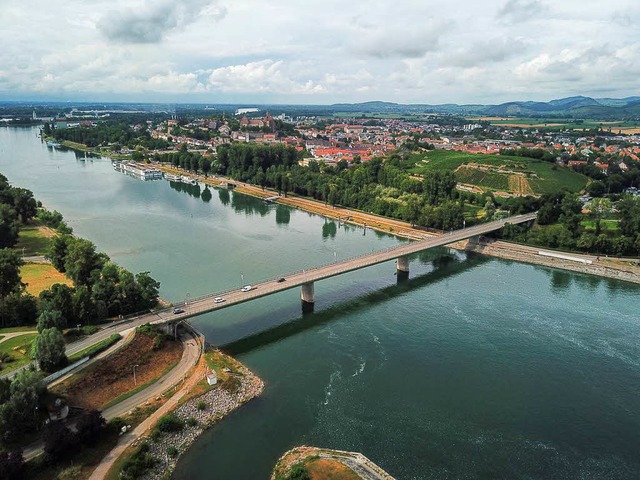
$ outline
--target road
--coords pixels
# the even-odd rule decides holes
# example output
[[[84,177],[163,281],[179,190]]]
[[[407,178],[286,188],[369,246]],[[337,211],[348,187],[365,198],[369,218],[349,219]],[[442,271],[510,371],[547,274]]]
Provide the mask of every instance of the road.
[[[511,217],[482,224],[394,247],[333,263],[279,276],[275,278],[254,284],[252,290],[243,293],[239,288],[210,294],[190,300],[188,304],[183,306],[184,312],[177,314],[173,314],[173,308],[168,308],[119,322],[77,342],[67,345],[66,350],[67,356],[72,355],[116,333],[147,323],[158,323],[177,322],[209,312],[219,310],[262,297],[341,274],[393,260],[399,257],[478,236],[501,228],[507,223],[518,224],[536,219],[536,212]],[[15,375],[20,368],[0,376],[1,378]],[[225,300],[219,304],[215,302],[215,297],[221,297]],[[278,281],[283,277],[285,281]]]
[[[103,417],[108,421],[114,418],[124,415],[136,407],[143,404],[147,401],[160,395],[175,385],[177,389],[181,384],[181,380],[185,379],[189,371],[199,361],[201,348],[199,343],[192,335],[186,335],[181,338],[184,348],[181,359],[177,365],[161,378],[152,384],[128,398],[102,411]],[[42,442],[38,441],[24,449],[23,454],[26,461],[30,460],[42,454],[43,450]]]
[[[6,333],[0,334],[2,338],[0,339],[0,343],[4,342],[12,338],[18,337],[19,336],[37,333],[37,332],[38,331],[35,330],[31,331],[25,331]]]

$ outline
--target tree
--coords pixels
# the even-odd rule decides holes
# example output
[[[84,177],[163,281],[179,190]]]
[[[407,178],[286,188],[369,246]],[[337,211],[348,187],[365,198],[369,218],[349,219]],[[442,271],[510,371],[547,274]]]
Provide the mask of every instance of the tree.
[[[40,367],[43,371],[52,372],[67,363],[67,358],[65,352],[65,342],[62,334],[59,329],[55,328],[44,329],[36,338],[32,347],[32,356],[37,360]]]
[[[21,218],[22,222],[25,223],[37,214],[37,204],[31,191],[23,188],[12,188],[13,201],[15,210]]]
[[[91,410],[82,414],[76,423],[76,430],[77,432],[76,437],[79,444],[84,445],[93,445],[99,438],[103,430],[103,428],[106,422],[99,411]]]
[[[0,202],[0,248],[11,247],[16,244],[19,229],[17,219],[17,213],[11,206]]]
[[[86,325],[91,323],[92,320],[97,316],[96,307],[91,297],[91,292],[87,286],[82,285],[75,288],[72,296],[73,316],[73,320]]]
[[[0,325],[4,327],[11,326],[16,326],[32,324],[35,322],[37,315],[37,305],[34,297],[21,291],[15,291],[5,296],[0,303]]]
[[[100,256],[96,253],[95,246],[91,241],[79,238],[73,238],[69,245],[65,259],[65,270],[68,277],[72,279],[75,285],[88,285],[91,274],[93,271],[101,267]]]
[[[582,209],[582,205],[575,194],[566,193],[562,200],[561,209],[562,213],[559,218],[562,224],[575,236],[579,233],[580,227],[580,214]]]
[[[0,405],[0,438],[4,443],[15,442],[19,440],[26,432],[35,430],[37,423],[37,411],[39,398],[45,391],[40,385],[40,374],[31,370],[22,370],[15,377],[11,383],[9,399]]]
[[[38,333],[42,333],[45,329],[56,328],[62,331],[66,325],[66,322],[62,316],[60,311],[56,310],[44,310],[38,318],[37,325],[37,329]]]
[[[51,240],[51,245],[47,254],[47,258],[51,260],[53,266],[62,273],[65,273],[65,261],[69,245],[74,239],[69,235],[62,235],[57,237],[53,237]]]
[[[4,298],[9,293],[22,290],[24,286],[21,281],[20,272],[20,268],[24,262],[13,252],[6,248],[0,249],[0,299]]]
[[[63,326],[66,327],[68,321],[75,321],[73,302],[74,289],[73,288],[63,284],[54,284],[47,290],[42,291],[39,297],[41,301],[41,310],[59,311],[61,315]]]
[[[488,220],[490,220],[493,218],[496,211],[496,208],[492,198],[488,197],[484,206],[484,218]]]
[[[140,272],[135,276],[136,281],[140,288],[142,303],[139,307],[153,308],[158,302],[160,282],[157,281],[150,276],[150,272]]]
[[[70,429],[60,422],[50,422],[44,425],[42,433],[43,446],[46,454],[51,458],[55,460],[62,458],[70,453],[71,448],[75,443],[75,439],[73,434]]]

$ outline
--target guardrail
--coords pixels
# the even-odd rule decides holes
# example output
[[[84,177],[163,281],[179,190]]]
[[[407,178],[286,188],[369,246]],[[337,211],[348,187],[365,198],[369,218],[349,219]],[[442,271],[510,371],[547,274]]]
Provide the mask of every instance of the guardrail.
[[[48,385],[58,379],[69,373],[78,367],[82,365],[90,360],[90,356],[86,356],[72,364],[50,375],[42,380],[44,385]]]

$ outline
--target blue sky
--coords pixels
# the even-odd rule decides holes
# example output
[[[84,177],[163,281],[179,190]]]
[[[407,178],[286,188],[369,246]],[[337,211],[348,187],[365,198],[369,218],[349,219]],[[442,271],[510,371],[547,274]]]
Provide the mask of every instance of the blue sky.
[[[581,94],[597,97],[620,97],[640,94],[640,2],[625,0],[559,0],[439,1],[423,0],[317,1],[271,0],[267,3],[253,0],[0,0],[1,45],[0,54],[0,100],[61,100],[235,103],[308,103],[317,104],[379,100],[412,103],[497,103],[514,100],[543,100]]]

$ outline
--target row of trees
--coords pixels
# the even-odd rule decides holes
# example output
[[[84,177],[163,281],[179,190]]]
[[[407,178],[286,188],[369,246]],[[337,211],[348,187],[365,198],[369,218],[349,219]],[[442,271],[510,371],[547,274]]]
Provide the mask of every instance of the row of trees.
[[[628,195],[624,197],[613,206],[607,201],[592,201],[589,205],[590,213],[582,214],[583,206],[576,194],[566,193],[543,195],[537,219],[538,225],[530,230],[523,226],[509,225],[501,232],[503,237],[514,241],[547,247],[581,251],[604,255],[627,256],[640,254],[640,198]],[[608,212],[617,219],[617,228],[605,231],[602,227],[604,212]],[[593,224],[593,228],[585,228],[585,221]],[[605,203],[611,206],[603,208]]]
[[[400,168],[400,157],[392,157],[386,160],[375,159],[365,163],[358,163],[349,168],[347,162],[341,161],[334,167],[327,167],[311,159],[307,168],[298,164],[302,155],[294,148],[281,145],[270,146],[235,143],[218,147],[218,158],[212,163],[212,172],[228,176],[238,180],[276,189],[285,195],[289,192],[318,199],[334,206],[338,204],[357,209],[408,221],[414,224],[443,229],[460,228],[463,224],[463,213],[466,196],[459,195],[455,188],[456,182],[453,172],[434,172],[427,175],[421,180],[412,178]]]
[[[37,203],[31,191],[23,188],[12,187],[5,176],[0,173],[0,248],[9,247],[14,246],[17,240],[20,224],[24,224],[37,214]]]

